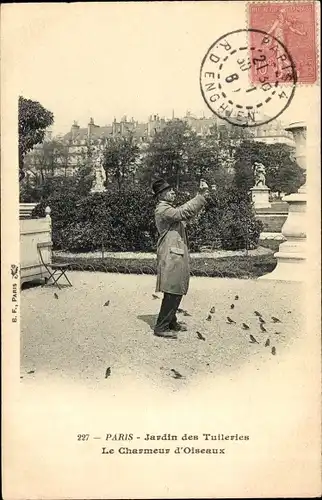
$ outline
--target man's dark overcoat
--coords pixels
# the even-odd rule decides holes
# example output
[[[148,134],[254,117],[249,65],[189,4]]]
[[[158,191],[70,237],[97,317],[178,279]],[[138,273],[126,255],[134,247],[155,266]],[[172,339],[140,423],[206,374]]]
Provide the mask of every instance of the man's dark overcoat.
[[[185,224],[186,221],[201,211],[205,204],[206,200],[203,195],[199,194],[184,204],[176,208],[167,201],[160,201],[157,205],[155,211],[155,220],[159,236],[157,247],[157,278],[156,291],[180,295],[185,295],[188,291],[190,271],[188,245]]]

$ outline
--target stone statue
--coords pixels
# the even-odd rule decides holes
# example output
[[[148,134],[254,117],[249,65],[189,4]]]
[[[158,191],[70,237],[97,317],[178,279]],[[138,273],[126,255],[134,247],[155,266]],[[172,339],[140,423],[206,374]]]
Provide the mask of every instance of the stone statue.
[[[265,175],[266,171],[265,167],[262,163],[256,162],[254,164],[254,168],[255,186],[257,187],[266,186],[266,179]]]
[[[100,158],[98,157],[97,157],[94,163],[94,170],[95,176],[91,192],[101,192],[105,191],[104,183],[105,179],[106,178],[104,169],[101,164]]]

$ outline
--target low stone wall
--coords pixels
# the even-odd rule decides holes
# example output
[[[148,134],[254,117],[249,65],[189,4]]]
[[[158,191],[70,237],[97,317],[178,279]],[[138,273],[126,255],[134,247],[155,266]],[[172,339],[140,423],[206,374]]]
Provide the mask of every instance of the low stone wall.
[[[287,213],[265,213],[263,212],[259,214],[256,214],[256,219],[260,220],[263,224],[263,232],[274,233],[281,233],[282,228],[287,218]]]
[[[25,213],[26,208],[24,203],[23,212],[20,212],[20,275],[21,285],[26,282],[31,281],[37,281],[49,276],[45,268],[42,264],[40,258],[37,248],[37,243],[52,242],[51,218],[48,214],[45,218],[33,219],[29,218]],[[46,264],[51,264],[51,248],[45,248],[41,250],[43,258]]]

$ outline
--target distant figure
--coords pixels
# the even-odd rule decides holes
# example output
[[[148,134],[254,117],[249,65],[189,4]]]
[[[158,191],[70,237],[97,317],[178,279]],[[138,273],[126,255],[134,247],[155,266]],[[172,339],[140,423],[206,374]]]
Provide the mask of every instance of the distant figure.
[[[278,13],[276,19],[267,33],[273,36],[285,46],[288,51],[293,52],[292,48],[293,49],[290,38],[290,32],[300,36],[306,36],[307,33],[296,28],[293,22],[288,18],[286,13],[286,9],[282,8]],[[281,74],[283,74],[283,59],[282,57],[283,51],[280,46],[278,46],[276,56],[277,67]],[[271,43],[272,46],[276,45],[276,43],[273,39]],[[297,75],[299,78],[299,72],[296,68]]]
[[[262,163],[256,162],[254,164],[254,169],[255,185],[256,187],[265,186],[266,184],[266,179],[265,175],[266,171],[265,167]]]

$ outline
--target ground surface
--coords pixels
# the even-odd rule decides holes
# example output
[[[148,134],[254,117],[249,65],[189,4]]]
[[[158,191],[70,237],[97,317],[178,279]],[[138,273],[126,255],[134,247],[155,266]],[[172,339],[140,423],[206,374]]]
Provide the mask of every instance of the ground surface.
[[[303,312],[300,305],[302,292],[299,284],[267,281],[208,278],[191,278],[189,294],[184,298],[180,306],[192,315],[179,318],[188,324],[189,331],[179,334],[179,340],[166,340],[153,336],[152,328],[162,300],[153,299],[155,276],[122,275],[105,273],[68,272],[74,287],[60,290],[39,286],[23,290],[21,294],[21,382],[27,383],[48,377],[58,377],[90,384],[107,384],[114,378],[119,379],[124,376],[142,379],[154,385],[176,390],[205,375],[229,373],[249,363],[258,370],[266,363],[276,364],[303,330]],[[267,333],[261,331],[254,310],[258,311],[264,316]],[[171,369],[176,370],[185,377],[179,380],[174,378]],[[217,308],[210,321],[206,319],[212,306]],[[272,323],[271,315],[279,318],[281,323]],[[111,374],[106,380],[105,375],[107,367],[111,367]],[[227,324],[227,316],[232,318],[237,324]],[[204,336],[205,340],[197,339],[197,330]],[[250,343],[250,333],[259,343]],[[242,328],[243,322],[249,325],[249,331]],[[277,349],[274,356],[270,350],[273,346]],[[268,338],[271,345],[265,347]],[[103,306],[109,300],[109,306]]]

